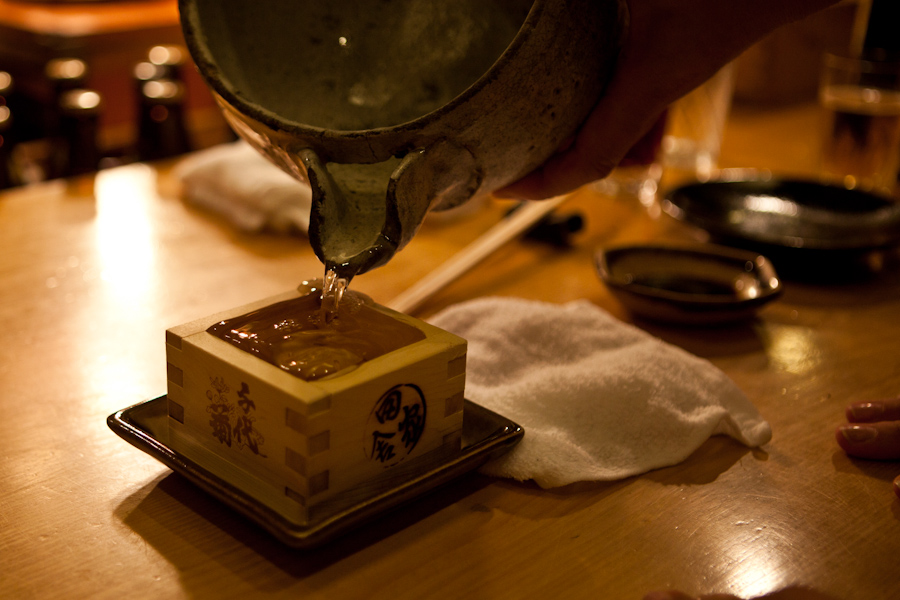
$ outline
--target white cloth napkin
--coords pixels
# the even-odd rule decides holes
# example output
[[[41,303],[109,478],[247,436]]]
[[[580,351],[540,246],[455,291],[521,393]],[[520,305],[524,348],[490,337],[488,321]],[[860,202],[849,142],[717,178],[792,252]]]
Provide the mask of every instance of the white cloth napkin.
[[[620,321],[586,300],[561,305],[511,298],[483,298],[452,306],[429,319],[433,324],[468,340],[466,397],[522,425],[526,436],[511,452],[481,468],[484,473],[523,481],[531,479],[545,489],[580,481],[620,479],[683,461],[710,436],[725,433],[751,448],[769,442],[772,430],[745,395],[725,374],[708,361],[662,341],[637,328]]]
[[[308,230],[311,195],[310,186],[297,180],[274,165],[246,142],[238,141],[215,146],[189,155],[176,166],[173,173],[182,185],[184,199],[191,204],[218,214],[243,231],[254,232],[265,230],[286,233],[298,231],[304,233]]]

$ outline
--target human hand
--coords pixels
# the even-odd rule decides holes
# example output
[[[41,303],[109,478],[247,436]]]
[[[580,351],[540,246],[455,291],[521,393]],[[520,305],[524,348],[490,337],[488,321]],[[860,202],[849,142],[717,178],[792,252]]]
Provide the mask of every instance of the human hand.
[[[835,432],[836,442],[848,455],[860,458],[883,460],[900,460],[900,397],[891,399],[871,402],[859,402],[849,405],[846,410],[847,424],[840,425]],[[900,476],[894,480],[894,491],[900,497]]]
[[[782,25],[833,4],[838,0],[635,0],[626,0],[629,13],[628,29],[611,79],[604,94],[577,134],[543,165],[517,182],[495,192],[496,196],[535,199],[556,196],[608,175],[651,128],[669,104],[703,83],[722,67],[767,33]]]

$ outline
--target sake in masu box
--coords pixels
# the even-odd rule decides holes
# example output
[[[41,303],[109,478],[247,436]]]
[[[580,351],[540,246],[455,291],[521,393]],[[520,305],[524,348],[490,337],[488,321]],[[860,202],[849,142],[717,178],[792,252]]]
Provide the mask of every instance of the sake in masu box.
[[[460,453],[463,418],[466,353],[466,340],[424,322],[379,305],[361,293],[347,292],[334,316],[323,310],[321,287],[316,281],[303,283],[297,290],[172,328],[166,331],[168,443],[173,450],[261,502],[294,524],[307,525]]]

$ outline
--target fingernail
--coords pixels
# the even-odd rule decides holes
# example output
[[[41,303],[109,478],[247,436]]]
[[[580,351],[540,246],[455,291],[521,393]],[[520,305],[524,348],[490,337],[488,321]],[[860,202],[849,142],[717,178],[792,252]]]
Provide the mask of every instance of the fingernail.
[[[865,403],[859,403],[850,405],[850,412],[855,419],[862,420],[871,420],[883,415],[885,408],[883,403],[879,402],[867,402]]]
[[[876,438],[878,434],[878,430],[872,427],[854,425],[852,426],[842,426],[840,430],[845,439],[853,443],[857,443],[866,442]]]

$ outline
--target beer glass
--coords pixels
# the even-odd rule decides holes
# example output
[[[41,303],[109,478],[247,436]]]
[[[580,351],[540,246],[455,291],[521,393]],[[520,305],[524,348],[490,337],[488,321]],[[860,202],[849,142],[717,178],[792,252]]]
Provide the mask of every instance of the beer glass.
[[[857,188],[885,195],[895,195],[897,191],[897,177],[900,164],[900,61],[878,61],[827,55],[825,59],[819,94],[820,104],[826,109],[827,125],[824,131],[821,166],[824,178],[844,184],[847,188]]]

